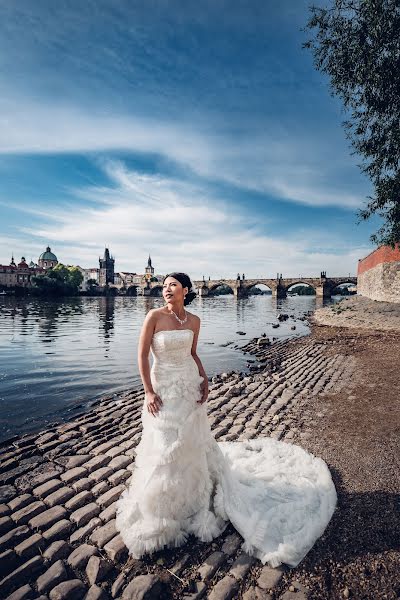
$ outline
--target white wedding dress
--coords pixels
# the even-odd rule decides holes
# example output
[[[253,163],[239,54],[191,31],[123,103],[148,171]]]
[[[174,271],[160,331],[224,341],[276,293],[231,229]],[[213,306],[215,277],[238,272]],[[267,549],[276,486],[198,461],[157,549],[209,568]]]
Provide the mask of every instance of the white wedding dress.
[[[181,546],[191,532],[205,543],[222,534],[229,520],[244,539],[243,549],[273,567],[283,563],[296,566],[322,534],[331,518],[337,502],[336,491],[326,462],[297,446],[267,437],[237,442],[217,442],[211,432],[205,403],[199,405],[201,378],[191,352],[193,332],[188,329],[169,331],[159,331],[153,336],[151,348],[154,360],[150,375],[153,387],[164,403],[156,417],[150,414],[144,404],[142,414],[143,430],[130,483],[117,501],[116,525],[131,556],[137,558],[166,546]]]

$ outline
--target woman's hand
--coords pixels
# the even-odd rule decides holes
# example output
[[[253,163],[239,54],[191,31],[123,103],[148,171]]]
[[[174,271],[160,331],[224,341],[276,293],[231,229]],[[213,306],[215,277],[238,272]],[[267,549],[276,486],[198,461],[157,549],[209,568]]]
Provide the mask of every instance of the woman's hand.
[[[198,403],[203,404],[207,400],[209,392],[208,380],[207,377],[203,377],[203,382],[200,384],[201,396],[200,400],[198,400]]]
[[[161,398],[154,392],[146,392],[145,396],[147,405],[148,412],[149,412],[155,417],[159,411],[163,403],[162,402]]]

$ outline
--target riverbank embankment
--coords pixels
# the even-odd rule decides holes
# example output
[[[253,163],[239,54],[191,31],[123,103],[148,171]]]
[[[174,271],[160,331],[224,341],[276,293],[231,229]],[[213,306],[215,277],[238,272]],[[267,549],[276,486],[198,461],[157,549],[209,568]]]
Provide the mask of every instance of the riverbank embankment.
[[[317,309],[313,316],[314,322],[324,325],[329,325],[338,327],[357,328],[364,330],[372,330],[393,331],[400,332],[400,302],[397,303],[376,301],[362,296],[351,296],[327,307]]]
[[[130,479],[134,467],[135,449],[141,434],[140,414],[143,401],[142,390],[133,390],[100,399],[88,413],[75,416],[74,420],[36,434],[22,436],[2,445],[0,461],[0,597],[60,600],[81,599],[181,598],[299,600],[352,598],[397,599],[400,561],[398,503],[398,440],[399,424],[397,408],[399,381],[397,362],[400,346],[400,335],[396,332],[315,326],[309,337],[271,344],[263,337],[252,340],[244,347],[259,367],[249,377],[230,371],[212,379],[207,412],[217,440],[240,440],[267,435],[302,446],[328,462],[338,493],[338,506],[325,532],[297,568],[271,568],[248,556],[241,548],[241,538],[230,525],[213,543],[201,543],[192,538],[181,548],[164,550],[138,561],[130,558],[115,525],[115,503]]]

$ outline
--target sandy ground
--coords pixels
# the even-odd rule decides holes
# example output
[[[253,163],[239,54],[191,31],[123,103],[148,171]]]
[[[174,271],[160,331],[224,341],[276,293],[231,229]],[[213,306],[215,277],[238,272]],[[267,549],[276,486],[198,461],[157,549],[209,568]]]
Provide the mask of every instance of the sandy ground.
[[[306,431],[299,442],[303,447],[326,460],[330,468],[338,493],[338,505],[333,518],[324,535],[299,567],[298,578],[312,590],[312,599],[324,598],[391,599],[400,597],[400,457],[399,449],[400,431],[399,399],[400,381],[399,367],[400,337],[398,333],[384,333],[376,331],[327,327],[316,327],[312,336],[331,345],[332,350],[356,358],[357,366],[350,389],[336,393],[332,390],[311,398],[301,407],[297,406],[294,412],[308,424]]]
[[[400,303],[380,302],[366,298],[362,296],[351,296],[342,300],[338,303],[328,307],[320,308],[315,311],[313,319],[316,323],[341,327],[359,328],[365,330],[374,330],[395,331],[400,332]]]

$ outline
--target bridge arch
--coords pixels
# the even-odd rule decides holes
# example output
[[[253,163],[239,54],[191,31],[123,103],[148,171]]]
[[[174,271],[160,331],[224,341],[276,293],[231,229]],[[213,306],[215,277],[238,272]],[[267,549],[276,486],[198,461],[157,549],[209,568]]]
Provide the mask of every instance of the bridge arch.
[[[259,289],[264,288],[262,290],[263,292],[265,287],[265,291],[270,292],[272,295],[273,291],[273,288],[269,285],[266,283],[262,281],[252,281],[251,283],[243,285],[242,288],[243,289],[248,293],[255,288]]]
[[[234,294],[234,290],[230,284],[228,282],[224,281],[218,281],[220,282],[215,282],[210,286],[208,287],[209,291],[209,295],[218,295],[215,293],[218,288],[226,288],[230,290],[229,294]]]
[[[137,285],[133,285],[129,287],[128,286],[126,293],[127,296],[136,296],[140,295],[141,288]]]
[[[356,284],[352,281],[345,282],[347,281],[345,281],[338,284],[334,281],[330,286],[330,291],[332,295],[335,295],[335,292],[339,291],[343,288],[347,288],[351,287],[352,288],[356,287]]]
[[[150,291],[149,296],[152,297],[158,297],[162,296],[162,292],[163,288],[161,284],[159,285],[157,285],[151,288]]]
[[[315,286],[312,284],[306,281],[300,280],[292,282],[290,284],[284,287],[286,293],[296,293],[294,288],[297,288],[301,286],[309,288],[314,291],[313,292],[313,293],[309,295],[316,295],[317,291]]]

